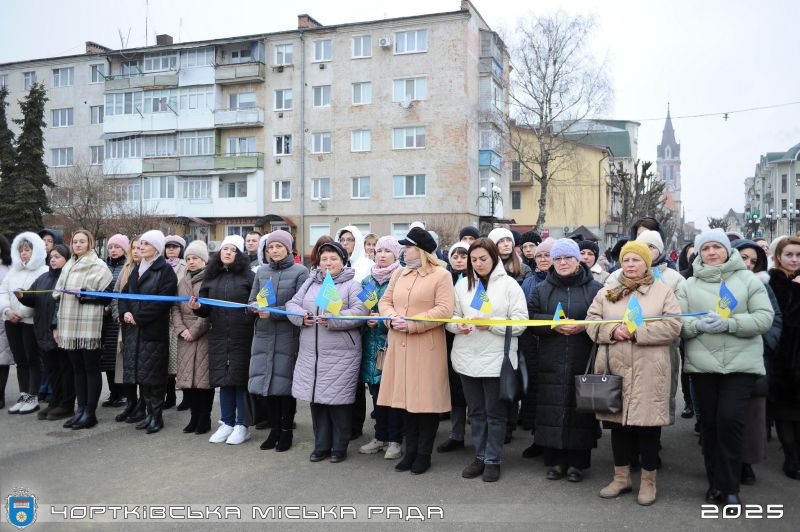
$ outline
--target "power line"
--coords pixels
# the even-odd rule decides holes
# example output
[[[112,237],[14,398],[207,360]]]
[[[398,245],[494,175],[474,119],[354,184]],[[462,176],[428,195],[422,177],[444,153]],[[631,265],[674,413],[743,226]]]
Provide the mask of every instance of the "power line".
[[[796,105],[800,105],[800,101],[793,101],[784,103],[734,110],[730,111],[705,113],[690,115],[672,116],[671,119],[684,119],[691,118],[712,117],[717,116],[725,118],[727,120],[732,114],[786,107]],[[649,118],[637,119],[636,121],[642,122],[649,121],[662,121],[666,119],[666,117],[657,117],[655,118]]]

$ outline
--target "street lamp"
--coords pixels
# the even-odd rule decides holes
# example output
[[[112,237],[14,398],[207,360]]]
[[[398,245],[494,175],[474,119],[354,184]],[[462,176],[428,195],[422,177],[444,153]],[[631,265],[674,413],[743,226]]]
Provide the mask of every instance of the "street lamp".
[[[480,187],[480,194],[478,200],[483,199],[488,199],[490,203],[490,216],[492,227],[494,229],[495,217],[495,205],[501,201],[501,195],[502,191],[500,187],[496,185],[496,180],[493,176],[488,179],[490,187],[488,191],[486,187]]]
[[[795,210],[793,206],[789,206],[788,210],[783,208],[782,213],[783,218],[786,218],[788,223],[788,235],[792,236],[793,232],[794,222],[794,218],[798,215],[798,211]]]
[[[768,226],[770,233],[770,241],[774,240],[773,239],[773,234],[774,230],[777,220],[777,216],[774,209],[770,208],[769,213],[767,213],[765,217],[766,221],[766,225]]]
[[[749,236],[751,239],[759,236],[759,226],[761,222],[758,209],[755,212],[747,214],[747,225],[749,229]]]

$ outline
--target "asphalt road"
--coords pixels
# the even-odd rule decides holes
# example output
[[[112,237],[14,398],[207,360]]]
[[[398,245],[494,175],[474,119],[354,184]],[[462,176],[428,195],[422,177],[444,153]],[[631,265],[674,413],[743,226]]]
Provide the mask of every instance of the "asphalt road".
[[[6,499],[14,487],[25,487],[38,498],[38,520],[29,530],[56,528],[60,530],[187,530],[191,527],[212,530],[266,529],[293,530],[331,526],[358,530],[391,528],[453,530],[593,530],[800,530],[800,483],[783,476],[777,440],[769,443],[769,461],[756,467],[757,485],[742,487],[743,502],[753,505],[783,505],[782,519],[744,519],[700,518],[706,482],[692,420],[681,420],[663,431],[662,469],[658,473],[658,500],[652,507],[640,507],[632,494],[605,501],[596,494],[612,477],[610,437],[606,431],[592,457],[593,463],[582,483],[545,480],[546,469],[539,459],[523,459],[520,452],[531,443],[531,435],[519,429],[505,449],[502,480],[493,484],[460,478],[461,469],[472,460],[471,448],[446,455],[435,453],[431,470],[420,477],[393,471],[395,462],[384,460],[381,455],[358,455],[357,448],[372,436],[372,422],[368,418],[364,437],[351,443],[348,460],[339,464],[308,462],[313,439],[308,404],[299,403],[295,444],[287,453],[259,450],[267,431],[252,431],[253,439],[239,446],[209,444],[208,437],[181,433],[189,413],[167,410],[164,431],[151,436],[112,419],[119,409],[99,408],[99,425],[90,430],[71,431],[61,428],[61,421],[37,421],[35,414],[20,416],[0,411],[0,495],[4,504],[0,530],[13,530],[6,518]],[[159,506],[172,506],[173,517],[188,517],[170,521],[159,520]],[[13,366],[6,394],[7,402],[18,396]],[[445,440],[450,422],[441,423],[437,443]],[[118,506],[117,519],[113,521],[110,505]],[[95,519],[76,519],[93,510]],[[208,519],[198,520],[187,518],[208,514]],[[145,508],[155,513],[144,519]],[[219,412],[216,402],[213,417]]]

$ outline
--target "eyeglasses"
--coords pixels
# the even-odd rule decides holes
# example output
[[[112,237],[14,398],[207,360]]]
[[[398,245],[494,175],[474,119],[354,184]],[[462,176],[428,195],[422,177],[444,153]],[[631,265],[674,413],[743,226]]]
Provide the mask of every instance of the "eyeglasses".
[[[553,262],[563,263],[567,263],[571,261],[569,260],[574,260],[575,258],[571,256],[560,256],[562,257],[557,257],[553,259]]]
[[[340,238],[339,241],[339,243],[354,243],[356,239],[352,238]]]

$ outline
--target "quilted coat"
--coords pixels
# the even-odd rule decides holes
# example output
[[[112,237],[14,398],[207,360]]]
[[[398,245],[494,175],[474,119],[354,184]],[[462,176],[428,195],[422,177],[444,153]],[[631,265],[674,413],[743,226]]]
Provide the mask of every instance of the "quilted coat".
[[[176,383],[177,388],[209,389],[208,343],[208,335],[209,324],[207,319],[197,316],[189,307],[186,301],[173,304],[171,311],[171,335],[177,338]],[[201,271],[193,276],[187,272],[178,282],[178,296],[199,296],[201,284],[205,279],[205,273]],[[190,343],[179,336],[187,329],[193,338]]]

